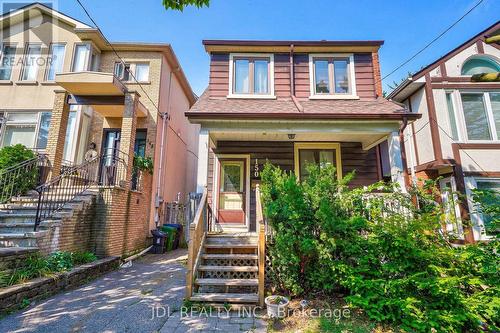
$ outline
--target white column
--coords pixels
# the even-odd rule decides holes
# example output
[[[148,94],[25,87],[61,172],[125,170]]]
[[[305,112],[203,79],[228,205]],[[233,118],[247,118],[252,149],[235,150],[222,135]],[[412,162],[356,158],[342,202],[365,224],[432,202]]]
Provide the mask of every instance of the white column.
[[[388,137],[388,142],[389,158],[391,170],[391,178],[394,183],[398,183],[402,191],[406,192],[405,182],[404,178],[403,169],[403,165],[401,153],[401,144],[399,134],[398,132],[391,132]]]
[[[203,193],[204,190],[207,184],[208,172],[209,148],[209,133],[207,129],[201,128],[199,135],[198,156],[197,179],[197,193]]]

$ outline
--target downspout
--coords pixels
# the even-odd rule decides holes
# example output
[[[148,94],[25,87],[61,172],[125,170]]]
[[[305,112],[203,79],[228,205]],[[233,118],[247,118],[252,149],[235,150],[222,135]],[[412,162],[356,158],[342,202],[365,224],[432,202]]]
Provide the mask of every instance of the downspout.
[[[401,153],[402,164],[403,170],[403,174],[405,182],[405,185],[408,189],[410,186],[410,181],[408,172],[407,167],[406,151],[404,141],[404,131],[406,128],[408,124],[408,117],[404,116],[401,124],[399,128],[399,137]]]
[[[291,44],[290,47],[290,92],[291,98],[299,112],[303,112],[304,110],[303,106],[302,106],[298,100],[295,95],[294,72],[294,44]]]

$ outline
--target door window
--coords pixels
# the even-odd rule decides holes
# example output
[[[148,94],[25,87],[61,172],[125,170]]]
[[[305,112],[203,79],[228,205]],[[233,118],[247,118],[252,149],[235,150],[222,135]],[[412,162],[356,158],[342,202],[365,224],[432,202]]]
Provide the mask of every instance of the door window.
[[[233,210],[243,210],[244,194],[244,161],[222,161],[221,164],[220,199],[220,209]]]

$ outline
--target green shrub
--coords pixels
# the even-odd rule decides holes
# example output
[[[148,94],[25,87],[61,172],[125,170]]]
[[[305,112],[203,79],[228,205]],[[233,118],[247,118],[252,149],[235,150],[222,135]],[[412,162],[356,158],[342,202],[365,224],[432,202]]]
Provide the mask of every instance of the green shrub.
[[[26,261],[22,267],[13,271],[10,275],[0,272],[0,288],[25,282],[33,279],[52,275],[53,274],[59,272],[69,271],[75,266],[94,261],[98,258],[92,253],[88,252],[75,252],[75,253],[59,251],[45,257],[43,257],[38,254],[32,255],[26,259]]]
[[[442,332],[454,332],[467,329],[477,330],[481,322],[496,328],[500,327],[500,283],[498,275],[498,243],[465,246],[457,249],[449,246],[448,240],[439,232],[443,209],[432,200],[436,193],[431,182],[421,190],[413,189],[413,198],[418,198],[418,208],[412,204],[412,196],[393,191],[385,195],[370,199],[370,193],[385,186],[378,184],[362,189],[349,190],[347,183],[354,175],[347,175],[341,182],[336,181],[334,168],[309,166],[309,177],[299,184],[295,177],[267,164],[262,173],[262,192],[266,216],[274,232],[269,248],[272,265],[271,274],[274,284],[284,291],[294,295],[322,292],[330,293],[337,292],[347,293],[346,300],[356,307],[363,309],[370,318],[377,321],[397,324],[407,331],[428,332],[432,329]]]
[[[8,182],[0,178],[1,186],[2,188],[0,192],[0,203],[10,199],[11,192],[13,195],[20,194],[24,194],[28,191],[34,189],[37,184],[38,176],[38,169],[36,168],[23,169],[13,178],[9,178]],[[33,159],[36,157],[35,153],[31,150],[20,144],[12,146],[7,146],[1,149],[0,150],[0,174],[8,168],[20,163]]]

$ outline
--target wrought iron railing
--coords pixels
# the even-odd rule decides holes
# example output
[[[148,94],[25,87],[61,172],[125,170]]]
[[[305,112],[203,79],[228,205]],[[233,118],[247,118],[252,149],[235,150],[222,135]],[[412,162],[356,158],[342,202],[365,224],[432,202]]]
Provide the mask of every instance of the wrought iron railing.
[[[37,154],[34,158],[25,161],[0,171],[0,203],[4,203],[10,200],[12,197],[24,194],[29,191],[34,189],[38,186],[46,181],[48,173],[50,172],[50,165],[47,156],[43,154]]]
[[[62,210],[64,206],[93,186],[117,186],[124,187],[126,184],[127,167],[125,158],[126,154],[118,150],[111,150],[102,156],[94,158],[79,165],[70,168],[66,168],[63,173],[48,182],[37,187],[38,199],[34,230],[36,231],[42,221],[53,217]]]

